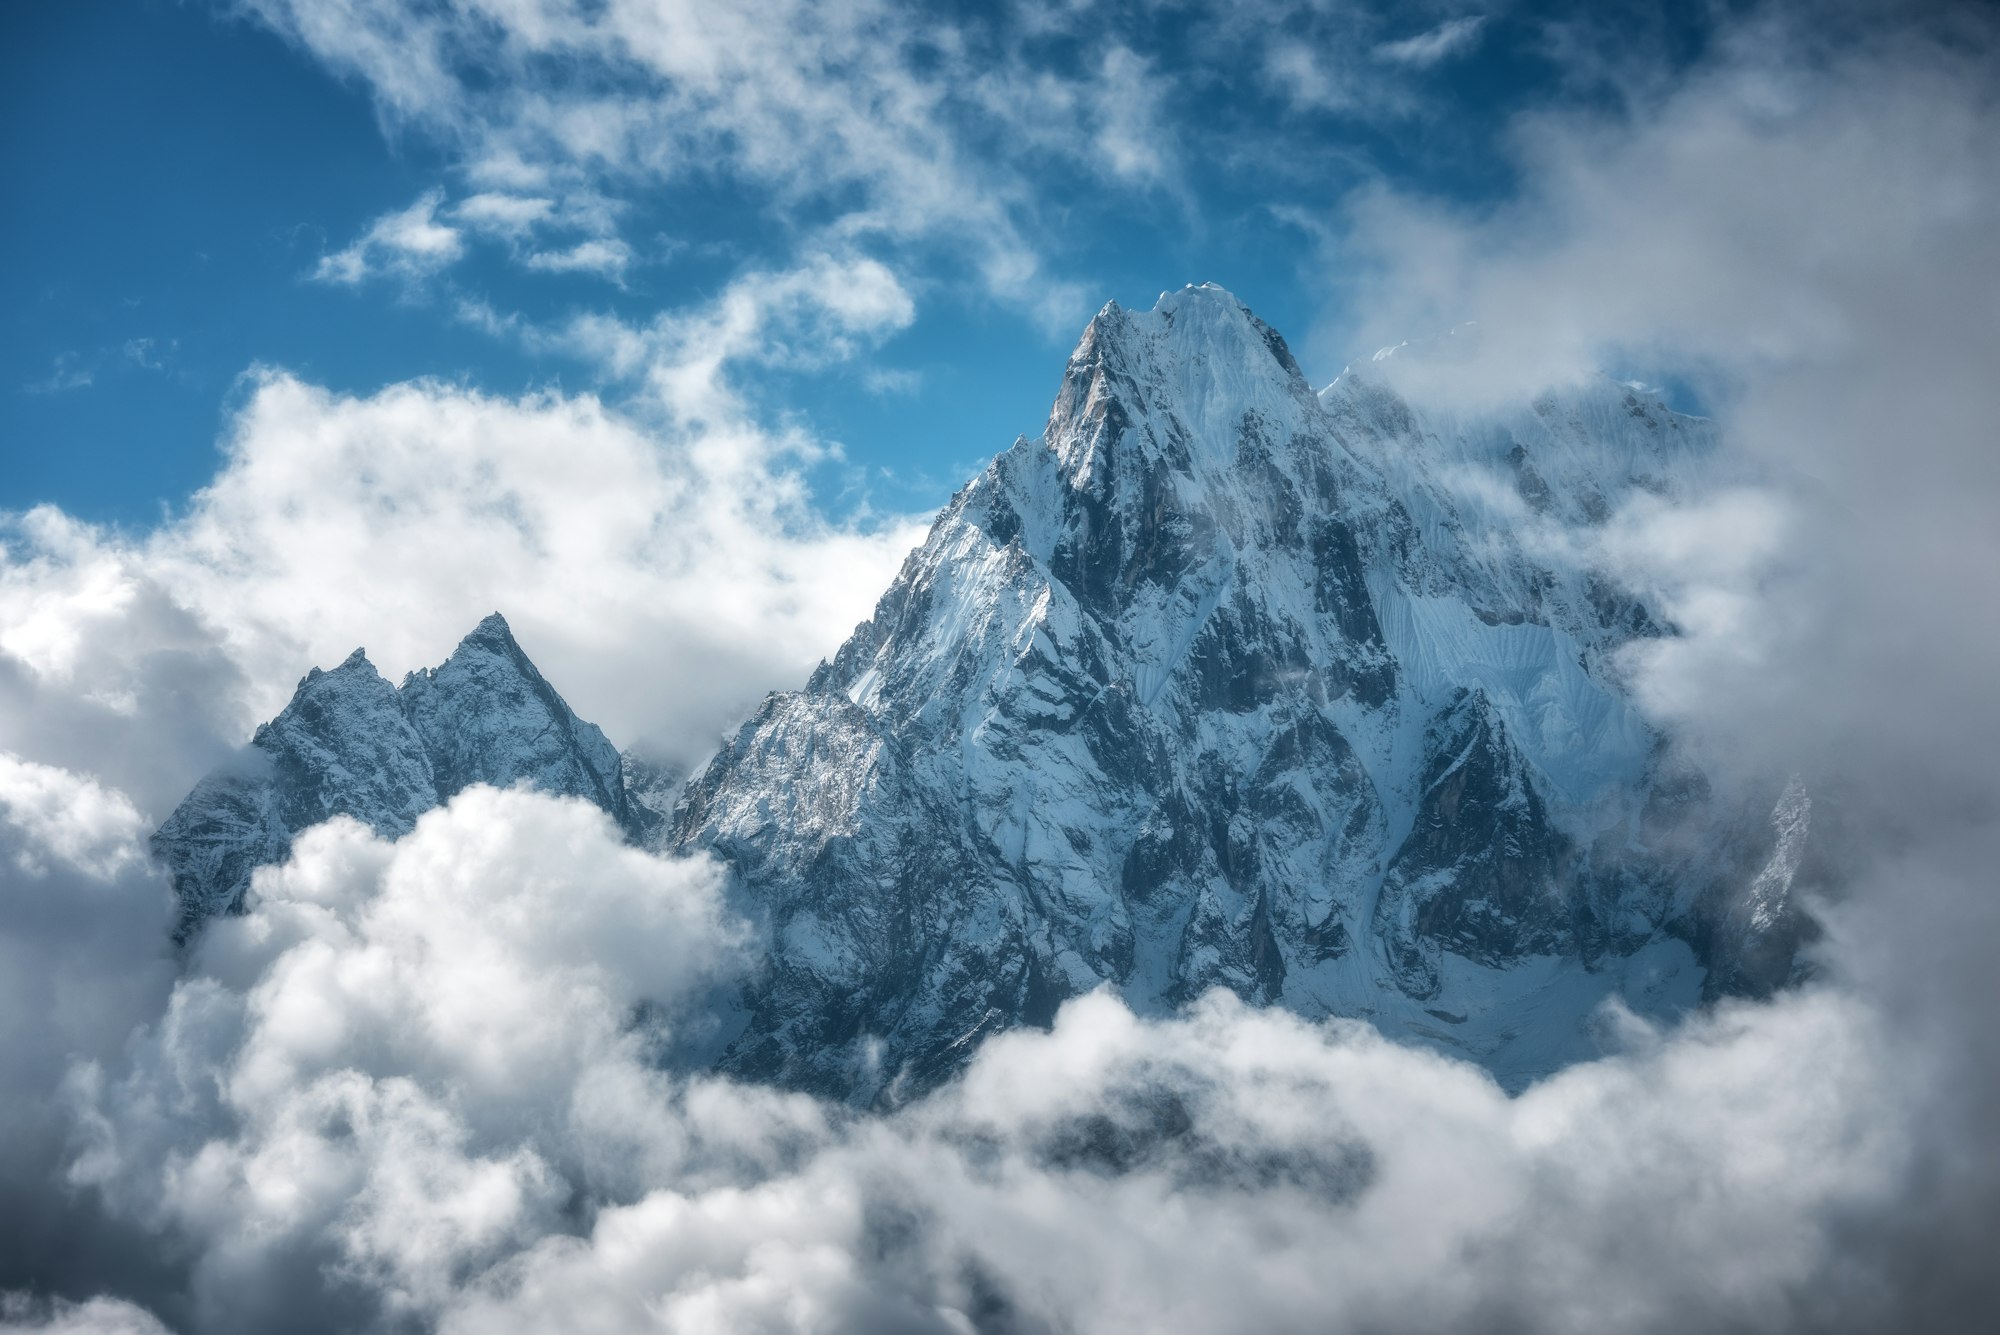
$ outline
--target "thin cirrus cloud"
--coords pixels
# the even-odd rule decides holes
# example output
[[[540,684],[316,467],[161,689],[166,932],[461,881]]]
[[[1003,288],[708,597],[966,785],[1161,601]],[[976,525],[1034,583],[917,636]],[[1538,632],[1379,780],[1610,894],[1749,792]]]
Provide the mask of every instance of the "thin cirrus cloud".
[[[620,277],[632,261],[631,249],[624,242],[614,239],[592,239],[579,242],[565,249],[532,251],[522,261],[528,268],[550,272],[588,272],[612,278]]]
[[[501,10],[385,4],[345,13],[341,22],[289,0],[258,0],[251,11],[333,69],[361,78],[387,116],[452,144],[459,174],[483,196],[584,188],[612,196],[714,176],[752,190],[777,215],[810,219],[809,243],[944,247],[993,295],[1061,328],[1087,314],[1088,294],[1051,271],[1035,235],[1040,223],[1035,172],[1055,163],[1129,186],[1170,191],[1179,150],[1164,122],[1172,83],[1156,66],[1120,43],[1075,70],[1037,54],[1036,43],[1097,32],[1086,12],[1029,6],[987,22],[914,21],[909,7],[881,2],[826,7],[774,0],[751,5],[538,3]],[[611,266],[613,234],[607,231],[540,261]]]
[[[635,260],[631,245],[614,235],[616,208],[607,200],[589,195],[558,201],[548,197],[485,190],[448,204],[443,189],[432,189],[405,208],[391,211],[371,221],[356,240],[338,251],[322,256],[309,276],[318,282],[353,287],[371,280],[396,279],[413,288],[443,273],[472,253],[472,240],[502,243],[515,263],[532,272],[593,274],[618,283]]]
[[[1426,68],[1471,50],[1481,38],[1486,21],[1484,15],[1453,18],[1430,30],[1402,39],[1378,44],[1372,49],[1376,59],[1391,63]]]
[[[71,350],[57,355],[48,375],[24,383],[21,387],[24,392],[37,395],[61,394],[89,387],[95,382],[96,376],[93,367]]]

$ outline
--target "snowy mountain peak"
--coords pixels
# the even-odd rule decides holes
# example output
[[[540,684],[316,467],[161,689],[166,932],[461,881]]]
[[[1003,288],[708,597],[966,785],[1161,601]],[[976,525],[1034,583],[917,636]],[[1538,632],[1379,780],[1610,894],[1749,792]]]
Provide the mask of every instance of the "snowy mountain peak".
[[[1611,654],[1631,638],[1666,633],[1642,601],[1532,538],[1534,523],[1595,525],[1636,491],[1669,492],[1704,466],[1705,429],[1621,387],[1598,385],[1477,417],[1414,402],[1380,375],[1347,378],[1315,397],[1280,338],[1223,288],[1166,293],[1149,313],[1105,306],[1071,356],[1044,437],[1004,451],[948,505],[867,621],[801,691],[776,693],[683,791],[670,839],[731,862],[772,955],[725,1062],[731,1069],[862,1097],[890,1097],[946,1075],[980,1033],[1046,1019],[1061,999],[1109,983],[1140,1009],[1166,1009],[1215,986],[1310,1014],[1371,1015],[1385,1030],[1470,1054],[1514,1083],[1592,1051],[1587,1018],[1608,995],[1655,1016],[1695,1003],[1706,969],[1688,943],[1738,856],[1682,837],[1698,801],[1660,796],[1658,738],[1623,693]]]
[[[1228,470],[1246,434],[1276,434],[1293,429],[1310,410],[1311,390],[1284,341],[1225,289],[1206,283],[1163,294],[1150,312],[1134,313],[1109,302],[1089,324],[1070,359],[1044,437],[1071,486],[1100,486],[1114,467],[1103,451],[1113,438],[1190,476]]]
[[[481,622],[440,666],[410,673],[400,689],[392,686],[358,648],[332,670],[311,669],[281,714],[258,728],[240,760],[199,783],[154,836],[153,851],[169,867],[181,905],[180,935],[184,940],[208,917],[240,907],[254,867],[286,857],[294,834],[335,815],[353,816],[387,837],[407,833],[422,814],[476,782],[504,786],[524,782],[548,792],[584,798],[604,809],[635,838],[647,837],[658,824],[658,816],[633,802],[625,791],[620,757],[598,728],[578,718],[522,651],[505,620],[497,612]]]
[[[331,671],[313,666],[301,680],[297,689],[302,690],[309,683],[331,675],[345,673],[379,677],[379,673],[367,656],[364,648],[357,647]]]
[[[485,616],[465,638],[460,645],[476,642],[512,646],[518,651],[518,647],[508,623],[500,612],[496,611]]]
[[[505,620],[497,612],[484,619],[439,667],[410,673],[400,691],[402,709],[420,735],[433,762],[439,797],[446,799],[476,782],[505,787],[523,780],[542,790],[587,797],[623,822],[634,816],[623,790],[619,754],[597,727],[579,719],[523,652]]]

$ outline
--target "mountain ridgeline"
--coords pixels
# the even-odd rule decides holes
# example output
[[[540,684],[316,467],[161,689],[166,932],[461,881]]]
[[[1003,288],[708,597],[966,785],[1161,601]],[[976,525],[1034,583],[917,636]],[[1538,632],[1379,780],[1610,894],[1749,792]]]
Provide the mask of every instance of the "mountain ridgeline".
[[[254,865],[282,858],[299,829],[342,811],[391,836],[468,784],[524,782],[601,805],[636,843],[720,857],[766,946],[713,1055],[724,1071],[863,1101],[892,1101],[946,1079],[984,1034],[1049,1020],[1064,999],[1109,984],[1141,1012],[1164,1012],[1216,987],[1311,1016],[1351,1016],[1480,1061],[1513,1086],[1597,1051],[1592,1022],[1612,996],[1639,1014],[1666,1018],[1720,992],[1763,991],[1787,981],[1811,924],[1796,904],[1811,804],[1796,786],[1759,811],[1723,802],[1638,713],[1619,682],[1620,648],[1674,628],[1555,538],[1597,529],[1633,497],[1689,495],[1715,467],[1713,430],[1642,389],[1603,379],[1504,411],[1465,417],[1398,392],[1393,359],[1350,370],[1316,395],[1280,338],[1225,291],[1208,285],[1163,296],[1150,313],[1105,307],[1071,356],[1045,432],[1016,441],[951,500],[866,621],[800,690],[773,693],[661,815],[639,800],[614,749],[540,678],[496,615],[441,666],[392,688],[360,657],[310,677],[249,748],[250,763],[202,782],[155,838],[182,901],[184,934],[241,903]]]
[[[584,798],[605,809],[635,841],[649,841],[661,819],[626,793],[621,756],[597,727],[579,719],[523,653],[501,615],[486,617],[439,668],[412,673],[395,689],[358,649],[332,671],[310,670],[281,714],[259,728],[237,763],[202,780],[155,834],[152,850],[170,873],[179,904],[177,939],[185,940],[215,914],[241,911],[255,867],[287,858],[294,835],[337,814],[355,817],[386,838],[409,833],[419,816],[475,783],[509,786],[522,781],[550,793]]]

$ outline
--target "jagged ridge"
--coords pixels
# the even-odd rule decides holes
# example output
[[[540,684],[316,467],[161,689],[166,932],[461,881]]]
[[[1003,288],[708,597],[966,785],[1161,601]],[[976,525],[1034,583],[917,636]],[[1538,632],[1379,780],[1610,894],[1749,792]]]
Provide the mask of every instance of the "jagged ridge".
[[[258,729],[236,765],[202,780],[153,836],[152,850],[169,871],[179,902],[178,939],[185,940],[210,916],[240,910],[255,867],[284,859],[296,833],[335,815],[353,816],[386,837],[408,833],[420,815],[476,782],[505,787],[521,781],[551,793],[586,798],[604,809],[637,840],[647,838],[660,824],[657,814],[627,798],[619,755],[597,727],[578,718],[522,652],[504,618],[498,612],[483,620],[440,667],[409,673],[400,689],[391,687],[359,648],[332,671],[310,670],[281,714]]]

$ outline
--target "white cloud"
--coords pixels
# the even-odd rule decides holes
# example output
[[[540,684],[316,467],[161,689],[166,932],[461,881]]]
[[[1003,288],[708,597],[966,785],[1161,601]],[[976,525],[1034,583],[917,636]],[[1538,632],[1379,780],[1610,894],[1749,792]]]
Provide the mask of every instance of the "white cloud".
[[[454,149],[464,176],[484,190],[463,220],[470,226],[527,226],[515,200],[580,189],[610,195],[718,175],[789,220],[822,215],[803,229],[809,246],[863,239],[951,250],[1002,300],[1064,328],[1087,314],[1087,293],[1050,277],[1039,245],[1035,174],[1049,161],[1146,188],[1162,183],[1175,157],[1160,105],[1169,82],[1082,11],[1040,16],[1093,49],[1083,69],[1048,60],[1026,45],[1038,27],[1011,13],[963,23],[883,0],[831,7],[784,0],[732,6],[639,0],[583,5],[554,0],[507,4],[345,6],[337,13],[287,0],[256,0],[251,10],[335,71],[362,78],[388,119],[432,132]],[[328,260],[330,278],[351,268],[345,252]]]
[[[595,273],[615,280],[622,276],[632,260],[631,248],[619,239],[587,239],[562,250],[528,252],[523,261],[528,268],[549,272],[580,272]]]
[[[508,243],[515,260],[528,269],[552,273],[592,273],[619,282],[634,258],[631,246],[615,235],[616,205],[601,196],[585,193],[570,194],[560,201],[546,196],[483,190],[452,205],[448,213],[469,232]]]
[[[1826,961],[1889,1015],[1893,1039],[1926,1074],[1906,1120],[1921,1155],[1906,1197],[1855,1224],[1891,1277],[1877,1296],[1898,1314],[1823,1316],[1829,1326],[1961,1328],[1992,1301],[1977,1243],[2000,1214],[1997,1047],[1983,1018],[1996,924],[1989,887],[2000,850],[1991,665],[2000,655],[1990,571],[2000,568],[2000,466],[1990,445],[2000,386],[1986,369],[1991,289],[1966,277],[2000,269],[2000,116],[1988,79],[2000,35],[1988,16],[1853,4],[1828,23],[1822,11],[1780,6],[1716,34],[1712,57],[1683,79],[1626,78],[1627,103],[1613,113],[1544,114],[1515,128],[1522,195],[1507,207],[1471,212],[1384,191],[1357,200],[1343,260],[1359,275],[1339,341],[1365,348],[1474,320],[1484,333],[1421,385],[1425,396],[1478,407],[1523,395],[1607,363],[1677,376],[1712,406],[1730,451],[1763,482],[1669,505],[1642,502],[1588,536],[1608,572],[1656,597],[1685,633],[1632,645],[1623,664],[1650,713],[1708,761],[1718,782],[1797,769],[1815,794],[1816,876],[1842,904],[1826,912],[1833,944]]]
[[[311,276],[317,281],[350,287],[383,275],[411,279],[426,277],[456,263],[466,251],[461,231],[438,219],[444,191],[433,189],[406,208],[375,218],[357,240],[342,250],[321,257]]]
[[[1447,59],[1470,51],[1479,42],[1486,21],[1485,17],[1474,15],[1450,19],[1427,31],[1399,40],[1381,43],[1374,47],[1374,54],[1379,60],[1422,68],[1431,67]]]
[[[1781,1326],[1810,1295],[1864,1287],[1833,1220],[1879,1204],[1901,1179],[1910,1078],[1869,1009],[1826,988],[1714,1015],[1509,1098],[1475,1067],[1388,1043],[1358,1022],[1315,1026],[1215,994],[1175,1021],[1141,1021],[1105,992],[1068,1004],[1051,1033],[1020,1032],[986,1043],[962,1081],[893,1114],[858,1118],[796,1096],[659,1071],[648,1056],[657,1034],[704,1012],[689,1001],[731,943],[714,870],[628,850],[594,808],[530,794],[472,790],[392,846],[341,820],[307,834],[288,865],[260,874],[253,913],[220,923],[159,1025],[139,1040],[129,1066],[86,1068],[73,1084],[89,1135],[74,1178],[195,1256],[194,1308],[203,1331],[259,1330],[278,1312],[311,1311],[287,1276],[315,1274],[351,1326],[384,1312],[450,1331],[969,1328],[974,1320],[1080,1331],[1490,1330],[1518,1322],[1553,1331],[1627,1332]]]
[[[131,364],[142,369],[160,371],[167,369],[178,347],[178,340],[170,339],[163,340],[151,337],[138,337],[127,340],[122,346],[122,356]]]
[[[326,1259],[338,1278],[375,1292],[388,1310],[436,1308],[464,1275],[560,1227],[571,1192],[630,1193],[629,1164],[668,1152],[643,1100],[666,1097],[650,1053],[684,1027],[685,996],[735,967],[740,933],[721,912],[721,873],[705,861],[665,862],[627,847],[603,813],[585,803],[481,788],[463,794],[393,846],[342,818],[302,836],[288,865],[258,873],[251,915],[217,923],[130,1071],[112,1080],[92,1065],[75,1073],[86,1141],[72,1178],[101,1188],[115,1209],[199,1243],[195,1294],[203,1329],[266,1328],[299,1301],[296,1294],[269,1287],[287,1251]]]
[[[1531,119],[1518,132],[1525,187],[1516,204],[1476,217],[1384,192],[1357,201],[1348,252],[1371,256],[1355,305],[1366,316],[1342,338],[1361,347],[1474,319],[1485,335],[1421,388],[1428,395],[1488,404],[1611,362],[1679,372],[1717,405],[1735,450],[1793,480],[1780,534],[1770,513],[1686,528],[1654,515],[1619,562],[1626,579],[1643,583],[1642,558],[1702,605],[1685,607],[1695,636],[1649,649],[1665,719],[1735,750],[1754,743],[1773,765],[1806,761],[1824,773],[1850,772],[1857,753],[1895,764],[1908,784],[1896,802],[1987,789],[1983,762],[1954,738],[1960,722],[1989,708],[1980,664],[2000,653],[1990,618],[1967,613],[1991,602],[1982,574],[2000,560],[1989,512],[2000,483],[1987,442],[2000,391],[1978,365],[1991,303],[1964,275],[2000,269],[2000,123],[1981,87],[1996,40],[1989,24],[1928,37],[1922,28],[1871,26],[1865,9],[1851,16],[1870,40],[1841,46],[1807,16],[1780,14],[1721,36],[1716,60],[1612,124],[1582,114]],[[1689,572],[1686,558],[1764,533],[1781,540],[1723,569]]]
[[[116,1299],[96,1298],[80,1304],[64,1302],[38,1303],[26,1294],[0,1294],[0,1335],[169,1335],[168,1329],[144,1309]]]
[[[609,379],[642,381],[651,407],[684,427],[704,429],[742,419],[748,409],[724,373],[731,364],[817,371],[855,358],[915,320],[915,302],[891,269],[865,256],[818,253],[783,271],[754,270],[741,275],[714,301],[699,309],[666,311],[642,326],[604,315],[585,313],[554,329],[511,322],[475,308],[465,315],[496,333],[514,333],[536,350],[562,350],[591,362]],[[707,465],[729,469],[756,462],[769,449],[742,448],[752,443],[739,440],[734,462],[715,450],[702,452]],[[820,448],[795,437],[786,447],[816,457]]]
[[[73,352],[67,351],[56,355],[49,375],[45,378],[25,383],[21,388],[28,393],[38,395],[60,394],[90,386],[94,381],[94,370]]]
[[[554,392],[506,399],[432,381],[395,386],[365,397],[333,394],[275,370],[257,373],[230,426],[224,468],[181,517],[140,539],[92,529],[45,507],[13,520],[0,566],[0,672],[1,743],[36,761],[108,774],[155,819],[221,751],[274,711],[305,667],[336,662],[359,644],[391,675],[436,662],[485,613],[502,609],[552,681],[620,744],[640,743],[694,761],[768,689],[793,686],[862,619],[919,533],[909,522],[843,528],[815,514],[800,468],[827,454],[802,428],[764,428],[730,380],[735,365],[827,366],[908,323],[914,306],[892,273],[874,260],[819,257],[797,271],[745,275],[710,304],[642,328],[585,320],[555,335],[622,367],[646,392],[629,412]]]
[[[23,839],[15,854],[16,868],[30,875],[42,875],[49,860],[64,863],[93,878],[110,879],[124,866],[139,859],[139,839],[145,831],[143,819],[123,793],[103,788],[97,781],[53,766],[34,763],[0,750],[0,823],[11,826]]]
[[[512,237],[522,237],[555,215],[555,202],[547,197],[510,194],[505,192],[482,192],[463,199],[452,207],[453,216],[471,229]]]

